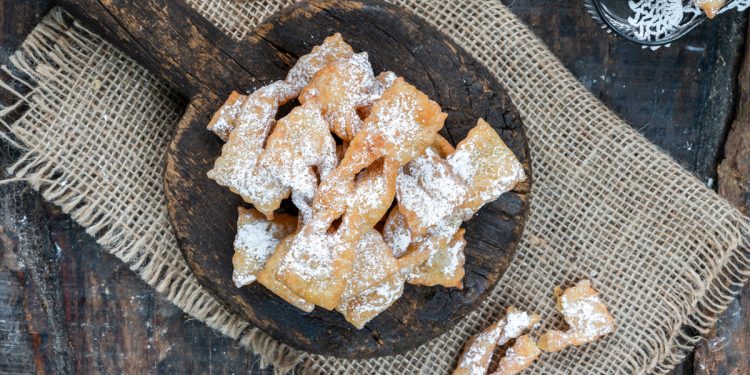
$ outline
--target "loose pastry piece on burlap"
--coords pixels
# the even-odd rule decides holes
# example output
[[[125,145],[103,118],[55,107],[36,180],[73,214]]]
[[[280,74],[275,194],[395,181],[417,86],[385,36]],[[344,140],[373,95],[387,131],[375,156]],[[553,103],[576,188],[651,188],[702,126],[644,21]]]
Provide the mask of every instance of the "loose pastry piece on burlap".
[[[279,245],[275,249],[272,255],[268,259],[262,270],[256,275],[258,282],[275,294],[294,306],[306,312],[310,312],[314,310],[315,305],[296,294],[282,282],[276,278],[279,265],[282,259],[287,253],[290,245],[295,236],[289,235],[280,241]]]
[[[555,288],[555,294],[557,301],[557,308],[563,316],[569,327],[569,331],[552,330],[544,333],[539,340],[539,347],[543,350],[549,352],[561,351],[571,345],[577,346],[592,342],[615,330],[615,320],[608,310],[607,306],[602,302],[597,291],[591,285],[590,280],[583,279],[574,286],[568,289]]]
[[[442,128],[446,115],[437,104],[413,86],[407,83],[401,78],[397,78],[372,107],[371,115],[365,120],[363,127],[351,141],[340,164],[328,178],[322,180],[313,208],[326,220],[332,220],[342,215],[347,207],[347,202],[339,197],[349,195],[354,187],[354,176],[378,159],[383,158],[395,162],[394,167],[399,168],[414,159],[432,143],[437,132]]]
[[[229,135],[227,143],[223,145],[221,155],[215,162],[213,169],[208,172],[208,177],[238,194],[247,202],[252,204],[269,219],[273,218],[273,211],[279,207],[282,200],[288,197],[290,193],[289,188],[283,185],[265,169],[259,167],[259,161],[262,154],[264,144],[275,121],[275,116],[279,103],[278,91],[284,83],[279,81],[258,90],[248,97],[242,107],[237,120],[237,126]]]
[[[505,345],[510,341],[517,338],[537,324],[540,318],[537,315],[518,310],[513,307],[509,307],[506,311],[506,316],[494,323],[478,334],[469,339],[465,345],[463,352],[452,375],[482,375],[486,374],[491,362],[493,352],[495,351],[496,347]]]
[[[288,287],[307,300],[328,309],[332,309],[338,306],[351,274],[356,255],[356,245],[364,234],[370,230],[385,214],[393,201],[395,193],[395,176],[398,169],[382,158],[368,167],[357,176],[354,190],[347,196],[338,197],[347,202],[348,211],[343,215],[339,228],[331,228],[331,221],[322,221],[318,216],[306,224],[296,236],[287,255],[282,262],[279,272],[279,278],[283,280]]]
[[[527,334],[516,339],[513,345],[507,349],[503,357],[499,361],[497,369],[490,375],[515,375],[526,369],[541,355],[541,351],[534,340]]]
[[[233,268],[233,280],[238,288],[256,281],[256,275],[264,266],[267,260],[282,239],[294,231],[297,226],[297,217],[283,214],[275,216],[273,220],[267,220],[265,216],[256,210],[239,207],[238,212],[237,232],[234,242],[235,251],[232,258]]]
[[[291,189],[293,202],[298,209],[302,224],[306,222],[312,218],[312,204],[320,178],[324,178],[333,171],[338,160],[336,153],[336,144],[328,129],[328,125],[322,116],[320,108],[314,101],[295,108],[286,116],[278,121],[267,141],[261,160],[261,168],[266,168],[270,175],[274,176],[283,186]]]
[[[299,97],[299,102],[303,104],[314,102],[319,104],[332,132],[345,141],[350,141],[363,126],[363,122],[358,113],[358,109],[368,107],[381,97],[384,89],[380,82],[376,79],[366,53],[360,53],[347,58],[337,60],[319,71],[313,77],[309,85],[304,88]]]
[[[342,39],[341,34],[337,33],[325,39],[321,45],[313,47],[310,53],[299,58],[296,64],[291,68],[283,82],[278,84],[281,89],[277,91],[279,106],[298,96],[303,88],[308,85],[313,75],[334,61],[351,56],[353,52],[352,48]],[[223,141],[227,141],[229,133],[235,128],[241,107],[248,97],[234,91],[221,108],[213,117],[208,125],[208,129],[217,134]]]

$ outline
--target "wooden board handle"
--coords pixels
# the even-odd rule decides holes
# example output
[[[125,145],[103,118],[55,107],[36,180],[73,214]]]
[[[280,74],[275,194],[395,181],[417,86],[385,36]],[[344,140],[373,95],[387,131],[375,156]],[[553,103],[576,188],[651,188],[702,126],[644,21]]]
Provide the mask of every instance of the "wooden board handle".
[[[89,28],[102,36],[153,73],[173,84],[180,93],[195,100],[214,102],[218,99],[225,98],[232,89],[250,89],[271,78],[283,77],[285,64],[272,64],[280,59],[279,53],[266,43],[240,42],[233,40],[200,15],[182,0],[58,0],[59,4]],[[252,68],[262,63],[263,69]]]

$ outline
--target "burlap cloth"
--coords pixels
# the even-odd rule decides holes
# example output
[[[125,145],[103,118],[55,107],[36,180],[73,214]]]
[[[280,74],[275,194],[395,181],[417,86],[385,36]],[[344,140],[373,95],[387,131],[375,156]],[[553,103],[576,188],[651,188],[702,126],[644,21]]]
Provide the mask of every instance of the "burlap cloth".
[[[499,316],[504,306],[515,305],[539,312],[548,325],[561,325],[561,319],[554,311],[553,286],[590,276],[619,322],[616,333],[599,342],[559,353],[543,355],[529,373],[560,374],[601,374],[664,373],[677,364],[708,329],[748,275],[748,221],[739,212],[643,138],[587,92],[534,35],[498,1],[398,1],[402,5],[428,20],[479,59],[505,84],[524,119],[530,141],[535,183],[528,225],[514,261],[484,305],[443,336],[403,355],[362,361],[347,361],[304,354],[280,344],[224,309],[197,282],[179,253],[167,215],[162,183],[165,153],[172,129],[185,104],[171,90],[112,47],[54,10],[32,33],[12,60],[18,74],[12,80],[28,84],[30,90],[18,90],[18,106],[29,107],[22,117],[8,126],[13,141],[26,152],[10,170],[14,179],[25,180],[78,221],[104,248],[124,261],[148,283],[189,314],[242,343],[282,373],[289,370],[317,372],[371,374],[448,373],[467,337]],[[242,38],[262,19],[291,1],[191,0],[196,9],[236,39]],[[2,116],[14,110],[13,106],[3,109]]]

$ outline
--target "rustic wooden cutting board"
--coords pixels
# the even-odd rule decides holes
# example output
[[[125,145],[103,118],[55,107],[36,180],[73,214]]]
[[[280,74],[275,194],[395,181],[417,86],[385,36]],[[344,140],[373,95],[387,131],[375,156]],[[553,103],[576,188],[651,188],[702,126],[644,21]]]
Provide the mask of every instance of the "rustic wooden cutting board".
[[[165,181],[169,211],[184,257],[200,282],[228,307],[279,340],[293,347],[315,353],[351,358],[362,358],[399,353],[419,345],[443,333],[476,307],[496,283],[509,264],[524,227],[529,203],[530,180],[483,209],[466,225],[466,273],[463,290],[438,287],[407,286],[401,299],[360,331],[349,325],[340,314],[319,308],[308,314],[296,309],[256,283],[239,289],[233,285],[231,260],[239,197],[208,179],[206,173],[220,153],[222,142],[204,127],[232,90],[248,91],[283,77],[296,60],[332,33],[340,32],[357,52],[368,51],[375,71],[392,70],[423,91],[449,114],[442,134],[454,143],[463,139],[480,117],[489,121],[515,153],[531,176],[528,148],[521,120],[504,89],[482,65],[442,34],[404,9],[376,0],[348,1],[310,1],[298,3],[273,16],[242,41],[232,40],[196,13],[182,0],[127,1],[123,0],[60,0],[67,9],[158,76],[171,82],[190,101],[179,123],[169,150]]]

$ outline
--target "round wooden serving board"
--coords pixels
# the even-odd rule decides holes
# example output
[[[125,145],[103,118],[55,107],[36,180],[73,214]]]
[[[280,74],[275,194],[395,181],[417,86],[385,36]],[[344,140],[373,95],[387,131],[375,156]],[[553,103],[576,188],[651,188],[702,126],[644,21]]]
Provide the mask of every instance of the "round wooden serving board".
[[[360,330],[347,323],[339,313],[318,308],[311,313],[305,313],[293,307],[257,283],[239,289],[231,282],[233,245],[236,230],[237,206],[242,204],[239,197],[205,177],[220,154],[222,142],[205,128],[207,121],[221,102],[212,100],[212,105],[191,105],[179,125],[169,152],[166,185],[170,214],[185,258],[200,282],[231,309],[283,343],[313,353],[351,358],[363,358],[404,352],[442,334],[478,305],[508,266],[522,232],[528,209],[530,180],[484,208],[466,225],[466,273],[463,290],[408,285],[399,301]],[[442,134],[454,144],[463,139],[480,117],[491,123],[522,162],[530,176],[528,147],[520,118],[503,88],[484,67],[455,44],[424,21],[397,7],[378,1],[319,1],[298,3],[269,19],[248,38],[249,43],[270,45],[279,57],[260,64],[271,64],[266,79],[281,79],[297,57],[307,53],[329,35],[339,31],[356,51],[368,51],[375,73],[390,69],[404,78],[440,104],[449,115]],[[257,87],[240,86],[226,88],[247,91]],[[258,70],[264,70],[264,66],[252,66]]]

